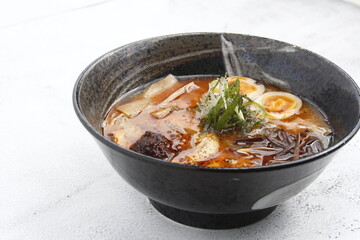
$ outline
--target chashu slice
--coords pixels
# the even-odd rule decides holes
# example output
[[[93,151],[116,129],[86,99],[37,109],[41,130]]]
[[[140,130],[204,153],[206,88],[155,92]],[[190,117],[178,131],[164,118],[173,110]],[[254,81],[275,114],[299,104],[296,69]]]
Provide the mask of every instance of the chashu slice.
[[[197,162],[197,161],[201,161],[208,160],[214,157],[218,154],[220,145],[219,140],[217,136],[213,134],[209,134],[205,136],[200,138],[199,142],[195,145],[194,149],[187,157],[189,160]]]
[[[114,141],[120,145],[126,148],[128,148],[133,144],[142,136],[143,132],[141,128],[128,120],[126,117],[122,117],[121,121],[117,122],[121,127],[117,130],[112,133]]]

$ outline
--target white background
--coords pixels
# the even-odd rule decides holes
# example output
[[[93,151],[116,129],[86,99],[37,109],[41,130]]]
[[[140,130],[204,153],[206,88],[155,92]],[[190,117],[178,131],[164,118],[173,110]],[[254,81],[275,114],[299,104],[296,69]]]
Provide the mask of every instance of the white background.
[[[89,134],[81,125],[74,113],[71,99],[73,86],[80,72],[93,60],[109,50],[140,39],[173,33],[207,31],[231,32],[257,35],[289,42],[311,50],[329,59],[344,69],[360,84],[360,6],[338,0],[302,1],[235,0],[231,1],[182,1],[178,0],[144,1],[76,0],[56,1],[34,0],[10,0],[0,2],[0,239],[336,239],[360,239],[360,134],[356,135],[337,155],[333,161],[313,184],[299,195],[279,206],[276,211],[265,219],[250,226],[229,230],[202,230],[181,225],[167,219],[155,211],[144,196],[125,183],[110,166]]]

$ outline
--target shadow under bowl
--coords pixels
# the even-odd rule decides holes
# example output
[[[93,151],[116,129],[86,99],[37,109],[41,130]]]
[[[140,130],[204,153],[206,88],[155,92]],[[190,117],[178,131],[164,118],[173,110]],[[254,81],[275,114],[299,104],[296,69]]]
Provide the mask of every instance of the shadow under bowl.
[[[309,51],[284,42],[254,36],[226,33],[188,33],[151,38],[126,45],[105,54],[90,64],[80,75],[75,85],[73,96],[75,112],[84,126],[94,137],[114,169],[131,185],[149,198],[154,207],[164,215],[178,222],[192,226],[212,229],[232,228],[249,224],[262,219],[273,211],[277,205],[296,195],[316,179],[333,157],[335,152],[347,143],[359,129],[360,107],[359,88],[351,78],[340,68],[326,59]],[[222,75],[226,72],[223,59],[221,36],[232,42],[236,56],[240,60],[242,75],[277,85],[315,103],[327,116],[335,133],[334,141],[329,148],[315,155],[295,161],[276,165],[245,168],[212,168],[184,165],[160,160],[130,151],[104,138],[101,132],[101,124],[108,109],[118,97],[135,88],[170,73],[178,76],[203,74]]]

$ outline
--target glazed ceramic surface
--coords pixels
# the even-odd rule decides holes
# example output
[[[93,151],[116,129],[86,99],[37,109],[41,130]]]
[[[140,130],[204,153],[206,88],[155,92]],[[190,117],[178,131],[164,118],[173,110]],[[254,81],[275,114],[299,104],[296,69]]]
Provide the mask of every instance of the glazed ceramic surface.
[[[337,150],[349,141],[359,128],[360,106],[359,89],[351,78],[337,66],[318,55],[290,44],[269,39],[245,35],[224,33],[191,33],[158,37],[135,42],[111,51],[93,62],[83,72],[75,85],[73,99],[76,113],[87,130],[93,135],[113,167],[128,183],[151,199],[160,212],[176,220],[191,225],[214,228],[217,223],[212,223],[208,226],[177,219],[164,211],[158,206],[163,206],[191,213],[219,215],[253,213],[263,210],[270,213],[269,209],[294,196],[308,186],[322,171],[332,158]],[[335,139],[330,148],[316,155],[296,161],[277,165],[247,168],[210,168],[191,166],[168,162],[142,155],[121,147],[101,136],[101,123],[106,112],[114,101],[123,94],[137,87],[170,73],[177,76],[204,74],[224,75],[226,71],[223,59],[221,44],[221,35],[234,45],[235,53],[240,62],[242,75],[270,83],[293,92],[317,104],[327,116],[335,132]],[[224,223],[222,229],[228,226]]]

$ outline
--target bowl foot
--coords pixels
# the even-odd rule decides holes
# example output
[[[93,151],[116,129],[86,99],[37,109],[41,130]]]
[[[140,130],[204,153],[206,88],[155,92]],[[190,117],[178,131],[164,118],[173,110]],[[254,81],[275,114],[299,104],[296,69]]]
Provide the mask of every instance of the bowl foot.
[[[211,214],[192,212],[179,209],[168,206],[160,203],[151,199],[149,199],[151,203],[155,209],[165,216],[175,221],[189,226],[201,228],[212,229],[226,229],[235,228],[251,224],[256,222],[264,218],[274,211],[277,206],[259,210],[253,210],[253,211],[235,214]]]

